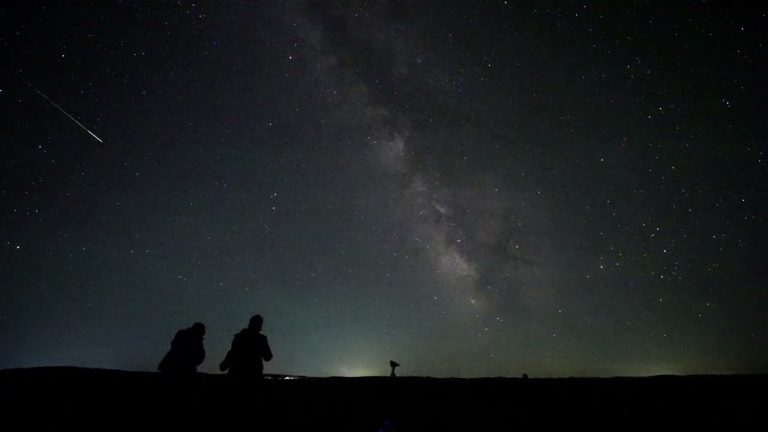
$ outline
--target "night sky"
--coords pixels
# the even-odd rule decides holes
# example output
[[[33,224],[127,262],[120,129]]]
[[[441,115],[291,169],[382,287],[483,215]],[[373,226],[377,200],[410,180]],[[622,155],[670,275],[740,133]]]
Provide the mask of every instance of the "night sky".
[[[17,2],[0,5],[0,368],[59,365],[155,370],[176,331],[199,320],[207,324],[205,372],[215,372],[233,337],[254,313],[261,313],[275,357],[265,372],[325,376],[386,375],[393,359],[402,375],[461,376],[568,376],[768,372],[767,200],[768,5],[755,2],[548,2],[368,3],[186,2]]]

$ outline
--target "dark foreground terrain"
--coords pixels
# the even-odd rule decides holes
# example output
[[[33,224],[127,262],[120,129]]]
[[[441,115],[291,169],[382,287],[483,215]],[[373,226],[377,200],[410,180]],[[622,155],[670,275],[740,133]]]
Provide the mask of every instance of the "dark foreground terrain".
[[[200,374],[192,378],[180,379],[153,373],[71,368],[35,368],[0,371],[0,412],[5,426],[14,425],[9,430],[95,429],[102,430],[124,429],[217,430],[325,430],[348,431],[492,430],[528,430],[548,425],[624,428],[643,424],[661,427],[669,424],[759,426],[766,422],[768,376],[756,375],[586,379],[442,379],[402,377],[269,379],[253,384],[233,382],[228,376]]]

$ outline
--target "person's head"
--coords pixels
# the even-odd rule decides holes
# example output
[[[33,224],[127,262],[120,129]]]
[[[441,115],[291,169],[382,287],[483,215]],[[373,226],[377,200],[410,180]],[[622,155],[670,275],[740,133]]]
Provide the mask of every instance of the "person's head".
[[[202,322],[197,322],[193,324],[191,328],[194,333],[200,336],[204,336],[206,331],[205,326]]]
[[[261,331],[263,324],[263,318],[261,315],[257,314],[253,316],[250,319],[248,327],[249,329],[257,331]]]

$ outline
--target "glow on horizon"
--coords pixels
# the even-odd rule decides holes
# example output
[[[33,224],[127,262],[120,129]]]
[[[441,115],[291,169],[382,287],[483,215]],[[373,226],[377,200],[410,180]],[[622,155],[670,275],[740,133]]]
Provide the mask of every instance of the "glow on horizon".
[[[382,371],[365,365],[359,364],[347,364],[338,366],[335,371],[332,375],[336,376],[347,377],[359,377],[376,376],[380,376],[384,375]]]

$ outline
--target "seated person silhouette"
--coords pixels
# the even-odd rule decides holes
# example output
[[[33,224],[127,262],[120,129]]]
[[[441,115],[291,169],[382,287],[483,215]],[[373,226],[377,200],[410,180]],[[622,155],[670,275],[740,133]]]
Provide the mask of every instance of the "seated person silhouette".
[[[236,334],[229,350],[219,367],[220,371],[226,371],[233,376],[255,378],[263,378],[263,361],[270,361],[273,356],[266,336],[261,333],[263,322],[263,318],[259,315],[255,315],[250,319],[248,327]]]
[[[201,364],[205,357],[205,352],[203,344],[203,340],[205,333],[205,327],[203,323],[195,322],[191,327],[179,330],[171,343],[171,348],[159,364],[158,368],[161,372],[176,373],[195,373],[197,366]]]

